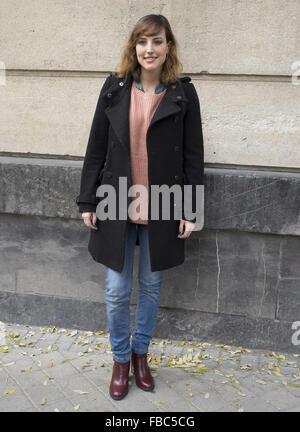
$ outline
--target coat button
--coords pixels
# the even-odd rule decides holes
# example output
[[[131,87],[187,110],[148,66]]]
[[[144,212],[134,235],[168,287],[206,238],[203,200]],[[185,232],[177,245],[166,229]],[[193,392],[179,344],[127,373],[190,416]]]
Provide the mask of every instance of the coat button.
[[[111,98],[112,97],[112,93],[108,93],[107,96],[109,98]]]
[[[179,151],[179,146],[175,145],[177,146],[174,146],[174,151]]]
[[[171,85],[172,89],[176,89],[176,85],[172,85],[172,87]]]
[[[182,98],[182,96],[178,95],[177,98],[179,100],[183,99]]]
[[[119,85],[122,86],[124,85],[124,82],[120,82]]]
[[[177,182],[179,180],[179,176],[178,175],[174,175],[176,176],[174,177]]]

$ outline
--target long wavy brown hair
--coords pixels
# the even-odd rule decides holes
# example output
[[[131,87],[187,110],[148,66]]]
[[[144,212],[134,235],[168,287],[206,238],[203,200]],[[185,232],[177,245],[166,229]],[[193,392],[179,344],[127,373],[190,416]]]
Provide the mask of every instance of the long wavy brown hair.
[[[172,31],[168,19],[162,15],[156,14],[150,14],[140,18],[134,27],[125,46],[122,54],[121,61],[117,66],[113,74],[118,77],[127,80],[129,74],[132,74],[134,80],[140,83],[141,73],[141,66],[137,60],[136,47],[139,39],[142,35],[153,36],[157,34],[164,29],[167,43],[169,42],[169,50],[161,72],[160,81],[163,85],[167,85],[177,80],[180,76],[182,69],[182,64],[178,57],[178,44]]]

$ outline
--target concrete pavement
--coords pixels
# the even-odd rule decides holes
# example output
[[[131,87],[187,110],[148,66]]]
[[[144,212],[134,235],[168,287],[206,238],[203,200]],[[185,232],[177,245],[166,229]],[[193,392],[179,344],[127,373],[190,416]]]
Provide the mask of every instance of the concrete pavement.
[[[31,411],[40,412],[156,412],[197,412],[300,411],[300,356],[295,346],[295,353],[272,352],[197,341],[179,341],[153,338],[149,348],[149,362],[156,386],[153,392],[145,392],[137,387],[130,371],[129,392],[123,400],[115,401],[109,395],[109,386],[112,372],[113,356],[110,350],[109,334],[102,331],[91,332],[68,329],[46,328],[13,324],[0,323],[0,411],[23,412]]]

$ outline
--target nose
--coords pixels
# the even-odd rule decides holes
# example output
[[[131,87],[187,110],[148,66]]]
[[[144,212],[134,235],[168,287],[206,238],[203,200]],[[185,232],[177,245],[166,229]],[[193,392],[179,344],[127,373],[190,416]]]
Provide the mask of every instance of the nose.
[[[153,52],[152,45],[151,41],[150,40],[147,44],[146,49],[148,53],[152,53]]]

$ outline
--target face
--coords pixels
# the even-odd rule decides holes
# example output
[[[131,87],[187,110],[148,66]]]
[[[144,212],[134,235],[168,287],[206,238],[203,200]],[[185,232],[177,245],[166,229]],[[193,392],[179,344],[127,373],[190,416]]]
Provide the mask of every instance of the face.
[[[136,53],[139,64],[140,63],[141,67],[148,71],[151,71],[161,69],[163,64],[166,59],[166,54],[168,53],[169,47],[167,43],[164,29],[157,34],[153,36],[147,36],[143,35],[138,39],[136,47]]]

